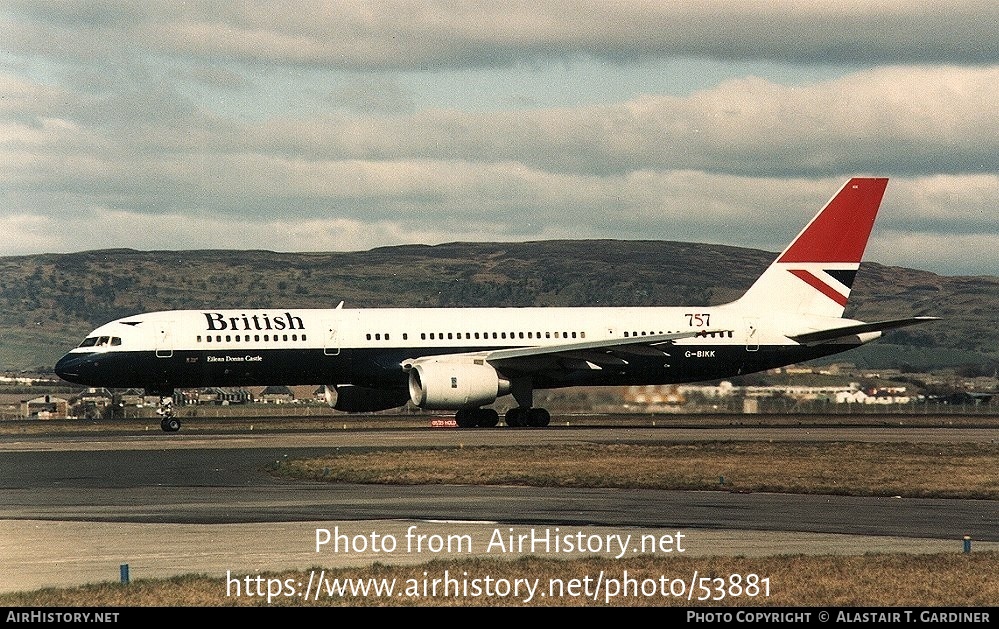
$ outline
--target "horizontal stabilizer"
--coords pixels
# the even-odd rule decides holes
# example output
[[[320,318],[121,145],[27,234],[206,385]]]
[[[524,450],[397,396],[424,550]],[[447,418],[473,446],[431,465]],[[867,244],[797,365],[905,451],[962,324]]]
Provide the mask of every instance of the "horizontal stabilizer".
[[[811,344],[827,342],[859,334],[874,332],[881,332],[892,329],[905,327],[939,319],[938,317],[915,317],[911,318],[859,324],[788,336],[788,338],[803,344]]]

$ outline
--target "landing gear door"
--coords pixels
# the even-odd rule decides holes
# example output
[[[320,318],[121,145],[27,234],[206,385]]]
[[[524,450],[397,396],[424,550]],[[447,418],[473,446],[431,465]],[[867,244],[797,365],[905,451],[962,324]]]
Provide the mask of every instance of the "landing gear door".
[[[156,330],[156,346],[155,353],[157,358],[171,358],[173,355],[173,341],[171,331],[173,325],[173,321],[166,321],[159,324]]]

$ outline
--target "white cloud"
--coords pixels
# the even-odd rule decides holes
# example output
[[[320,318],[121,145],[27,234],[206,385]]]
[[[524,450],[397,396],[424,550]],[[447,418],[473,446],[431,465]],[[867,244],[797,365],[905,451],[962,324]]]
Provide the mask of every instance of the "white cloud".
[[[685,239],[779,249],[846,178],[860,173],[893,177],[880,223],[888,230],[947,240],[949,234],[995,235],[999,161],[999,59],[996,8],[970,3],[608,3],[604,2],[476,3],[302,3],[292,12],[281,3],[138,4],[107,2],[9,3],[0,12],[0,34],[7,49],[0,70],[0,180],[5,196],[0,219],[14,237],[0,244],[0,254],[126,246],[146,248],[227,247],[291,250],[346,249],[415,242],[599,237]],[[655,68],[656,57],[671,61],[693,55],[724,59],[762,58],[786,62],[788,80],[733,74],[698,90],[654,91],[560,107],[498,107],[517,87],[503,83],[515,74],[475,76],[494,93],[491,108],[421,107],[419,76],[445,84],[463,76],[439,68],[498,67],[514,63],[577,66],[594,57]],[[834,73],[836,78],[801,80],[816,69],[799,61],[877,66]],[[588,65],[595,78],[613,81],[613,63]],[[964,268],[983,269],[995,264],[979,255]],[[872,250],[888,252],[876,230]],[[927,254],[928,264],[944,263],[945,256]],[[402,76],[384,69],[424,69]]]
[[[9,2],[5,42],[16,53],[48,54],[45,47],[55,44],[60,53],[84,59],[109,55],[126,56],[138,52],[202,59],[227,59],[262,63],[307,64],[348,69],[422,68],[508,65],[517,60],[590,57],[620,61],[644,57],[698,56],[711,58],[853,63],[944,62],[993,63],[996,59],[996,25],[999,21],[999,7],[971,0],[944,3],[924,0],[901,3],[889,0],[854,3],[827,1],[754,2],[747,0],[704,0],[688,2],[608,2],[597,0],[516,2],[429,1],[299,2],[292,6],[282,2],[235,3],[192,0],[183,4],[118,2],[29,2]]]

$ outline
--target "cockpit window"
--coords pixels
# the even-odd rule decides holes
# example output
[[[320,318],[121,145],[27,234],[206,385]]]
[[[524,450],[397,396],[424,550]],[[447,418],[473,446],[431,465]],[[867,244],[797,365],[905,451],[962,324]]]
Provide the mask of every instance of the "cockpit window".
[[[123,340],[119,337],[102,336],[100,337],[88,337],[81,343],[79,347],[93,347],[116,346],[120,346]]]

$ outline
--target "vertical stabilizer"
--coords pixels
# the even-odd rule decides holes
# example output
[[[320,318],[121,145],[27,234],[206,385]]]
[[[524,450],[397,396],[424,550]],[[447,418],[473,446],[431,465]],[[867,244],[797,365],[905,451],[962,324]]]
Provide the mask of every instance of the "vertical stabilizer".
[[[853,178],[846,183],[736,303],[742,308],[754,312],[778,311],[805,315],[842,317],[855,275],[858,269],[888,182],[887,178]]]

